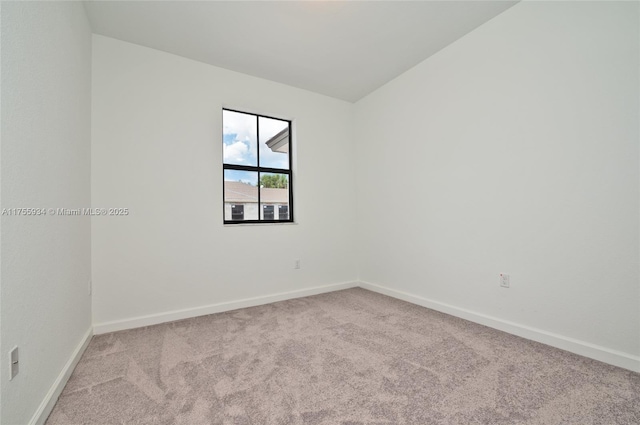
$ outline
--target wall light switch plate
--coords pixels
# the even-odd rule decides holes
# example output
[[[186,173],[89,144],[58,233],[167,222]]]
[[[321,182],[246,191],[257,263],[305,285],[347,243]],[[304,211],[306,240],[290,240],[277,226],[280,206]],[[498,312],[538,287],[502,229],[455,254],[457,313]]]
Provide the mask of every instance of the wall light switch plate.
[[[502,287],[509,288],[510,286],[510,279],[509,275],[504,273],[500,273],[500,286]]]

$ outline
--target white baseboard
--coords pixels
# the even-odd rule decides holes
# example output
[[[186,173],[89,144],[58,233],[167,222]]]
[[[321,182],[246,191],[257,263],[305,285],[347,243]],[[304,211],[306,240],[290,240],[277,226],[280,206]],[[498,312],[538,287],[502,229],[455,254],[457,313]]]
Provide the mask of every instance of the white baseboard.
[[[83,337],[80,343],[76,348],[48,392],[29,422],[29,425],[43,425],[47,419],[72,373],[87,347],[93,335],[92,329],[89,329]]]
[[[358,286],[358,282],[345,282],[280,293],[269,295],[249,298],[186,309],[179,310],[137,317],[121,320],[94,324],[93,330],[95,335],[147,326],[184,319],[205,315],[261,305],[279,301],[309,296]]]
[[[606,363],[640,373],[640,357],[560,335],[475,312],[386,287],[379,285],[361,281],[359,286],[363,288],[438,311],[525,338]]]

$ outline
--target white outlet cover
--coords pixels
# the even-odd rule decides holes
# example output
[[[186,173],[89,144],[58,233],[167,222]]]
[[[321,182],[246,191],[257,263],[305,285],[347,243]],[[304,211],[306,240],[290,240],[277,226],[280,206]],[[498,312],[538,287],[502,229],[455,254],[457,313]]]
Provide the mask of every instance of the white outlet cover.
[[[11,350],[10,355],[10,373],[9,380],[12,380],[19,372],[19,351],[17,346]]]

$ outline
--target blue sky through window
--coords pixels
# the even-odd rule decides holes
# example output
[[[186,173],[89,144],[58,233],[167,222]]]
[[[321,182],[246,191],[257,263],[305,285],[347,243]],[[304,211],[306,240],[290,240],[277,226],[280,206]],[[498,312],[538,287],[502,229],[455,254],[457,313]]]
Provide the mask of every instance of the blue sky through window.
[[[258,180],[258,172],[246,171],[235,170],[225,169],[224,172],[224,181],[239,181],[253,186],[257,186]]]

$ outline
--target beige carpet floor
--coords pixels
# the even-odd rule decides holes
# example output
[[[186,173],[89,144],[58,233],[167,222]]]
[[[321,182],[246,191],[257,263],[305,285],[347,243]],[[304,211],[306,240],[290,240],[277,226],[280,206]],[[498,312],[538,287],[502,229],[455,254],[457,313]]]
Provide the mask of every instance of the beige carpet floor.
[[[351,424],[528,424],[625,425],[640,424],[640,375],[362,289],[352,289],[94,337],[48,419],[47,425],[65,424]]]

